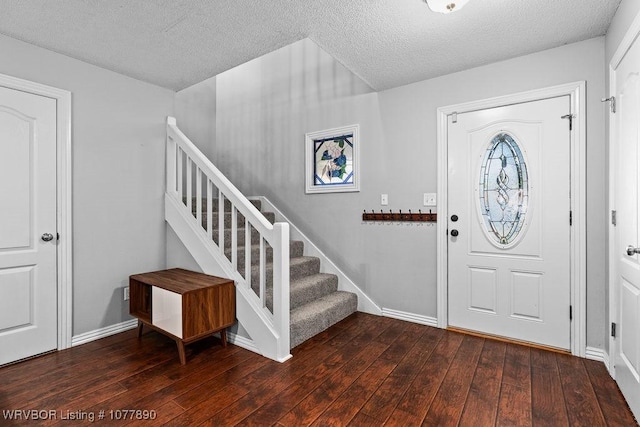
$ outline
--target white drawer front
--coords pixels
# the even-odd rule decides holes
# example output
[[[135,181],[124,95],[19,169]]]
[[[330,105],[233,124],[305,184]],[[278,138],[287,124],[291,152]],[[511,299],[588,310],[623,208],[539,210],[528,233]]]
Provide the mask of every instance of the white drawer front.
[[[160,288],[154,286],[152,289],[152,324],[157,327],[170,333],[179,338],[183,338],[182,333],[182,298],[179,294]]]

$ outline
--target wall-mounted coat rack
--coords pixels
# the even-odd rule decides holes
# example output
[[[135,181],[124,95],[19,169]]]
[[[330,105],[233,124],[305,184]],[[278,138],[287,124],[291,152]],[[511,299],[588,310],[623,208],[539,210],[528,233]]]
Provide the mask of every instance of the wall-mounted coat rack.
[[[388,213],[383,211],[377,212],[373,211],[369,212],[365,210],[362,215],[362,221],[391,221],[398,222],[396,221],[409,222],[437,222],[437,214],[430,211],[427,213],[423,213],[420,209],[417,214],[409,210],[408,213],[403,213],[401,209],[397,212],[392,212],[390,209]]]

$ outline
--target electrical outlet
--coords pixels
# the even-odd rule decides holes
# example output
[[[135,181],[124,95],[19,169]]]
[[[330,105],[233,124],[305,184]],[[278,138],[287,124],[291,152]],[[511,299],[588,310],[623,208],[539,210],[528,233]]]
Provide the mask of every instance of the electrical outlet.
[[[437,204],[437,194],[435,193],[424,193],[423,198],[423,205],[426,206],[436,206]]]
[[[129,287],[125,287],[124,289],[123,287],[123,296],[125,301],[130,299],[130,291]]]
[[[388,194],[381,194],[381,205],[383,206],[387,206],[388,204]]]

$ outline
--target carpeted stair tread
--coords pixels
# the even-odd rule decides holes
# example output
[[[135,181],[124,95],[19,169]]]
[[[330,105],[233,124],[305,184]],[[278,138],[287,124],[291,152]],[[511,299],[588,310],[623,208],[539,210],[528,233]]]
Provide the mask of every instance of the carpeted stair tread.
[[[304,244],[302,241],[290,241],[290,258],[295,258],[303,256]],[[257,265],[259,262],[260,244],[253,244],[251,247],[251,265]],[[244,243],[242,245],[238,245],[238,268],[243,268],[245,264],[245,248]],[[271,263],[273,259],[273,252],[272,248],[268,247],[266,249],[266,254],[267,262]],[[232,252],[230,245],[226,245],[225,254],[230,261]]]
[[[314,301],[291,310],[290,325],[290,347],[292,348],[300,344],[310,338],[325,330],[334,324],[342,320],[357,310],[357,296],[353,293],[341,291],[337,291]]]
[[[212,215],[212,228],[217,230],[219,227],[219,214],[215,211]],[[224,225],[225,229],[231,227],[232,221],[232,217],[231,213],[225,213]],[[261,212],[265,217],[269,223],[273,224],[275,221],[275,214],[272,212]],[[244,227],[245,223],[244,215],[238,214],[237,217],[237,227]],[[207,227],[207,213],[203,212],[201,217],[203,229]],[[196,216],[195,211],[193,214],[195,218]]]
[[[260,211],[262,207],[261,200],[257,199],[249,199],[249,203],[250,202]],[[218,198],[212,198],[212,210],[218,210]],[[229,200],[225,198],[225,211],[231,211],[231,204]],[[195,211],[197,207],[197,198],[193,197],[192,200],[192,211],[196,212]],[[202,206],[203,212],[206,212],[206,198],[202,198]],[[188,205],[186,202],[186,197],[183,197],[183,202],[187,207]]]
[[[336,275],[324,273],[318,273],[311,275],[302,277],[290,282],[290,309],[294,309],[308,303],[337,291],[338,287],[338,279]]]
[[[337,291],[338,285],[338,277],[333,274],[319,273],[300,278],[290,282],[290,308],[291,310]],[[272,285],[266,289],[266,306],[271,312],[273,307],[273,298]]]
[[[320,265],[320,261],[318,257],[303,256],[290,259],[290,281],[292,281],[310,275],[319,273]],[[253,265],[251,273],[251,287],[257,291],[259,287],[259,265]],[[268,288],[273,286],[273,263],[268,263],[265,267],[266,272],[265,285]]]

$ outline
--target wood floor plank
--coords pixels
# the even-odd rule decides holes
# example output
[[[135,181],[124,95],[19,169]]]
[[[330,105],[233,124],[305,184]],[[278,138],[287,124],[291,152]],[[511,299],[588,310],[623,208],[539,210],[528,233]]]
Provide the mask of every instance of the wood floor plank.
[[[454,426],[458,424],[466,401],[485,339],[469,335],[465,336],[447,373],[425,417],[423,424],[429,426]]]
[[[291,410],[284,415],[279,419],[279,423],[284,426],[289,426],[293,427],[303,425],[309,425],[351,385],[360,375],[369,366],[388,348],[388,345],[376,342],[372,342],[362,349],[355,358],[336,371],[335,375],[328,378],[318,387]]]
[[[447,333],[437,344],[433,352],[425,364],[407,390],[390,417],[390,421],[402,418],[403,419],[407,418],[403,412],[407,413],[418,419],[422,420],[427,413],[432,401],[436,394],[463,340],[464,335],[457,333]],[[396,411],[403,411],[397,415],[394,415]]]
[[[555,353],[538,349],[531,349],[532,411],[532,420],[534,425],[539,426],[547,426],[551,427],[559,425],[569,425],[560,375],[557,365]]]
[[[460,426],[465,427],[487,426],[494,425],[496,420],[502,379],[503,368],[506,350],[506,343],[487,339],[484,343],[482,351],[469,392],[460,421]]]
[[[64,412],[105,410],[104,426],[276,425],[284,427],[309,425],[394,426],[447,425],[475,426],[496,425],[589,425],[634,426],[635,421],[617,386],[601,363],[475,337],[358,312],[292,350],[293,358],[285,363],[278,363],[231,344],[224,349],[216,337],[187,345],[187,365],[180,365],[174,341],[150,330],[138,340],[135,329],[66,350],[0,368],[0,426],[25,425],[25,421],[10,419],[14,411],[48,408],[56,410],[57,419],[41,420],[26,425],[61,426],[75,424],[60,418]],[[108,420],[110,410],[133,409],[155,411],[155,419]]]
[[[584,425],[585,421],[591,426],[596,427],[607,425],[606,424],[588,375],[581,359],[565,355],[558,354],[556,358],[558,365],[569,421],[569,425],[574,426]]]
[[[584,365],[588,374],[596,395],[597,401],[601,408],[605,418],[607,425],[614,427],[632,426],[637,425],[636,421],[630,411],[616,383],[612,379],[603,363],[590,360],[584,360]],[[621,410],[621,408],[626,408],[626,410]]]
[[[523,427],[532,426],[531,407],[531,395],[530,390],[508,383],[503,382],[498,407],[496,426]]]
[[[323,362],[316,367],[312,369],[292,385],[276,396],[270,399],[263,405],[242,421],[242,425],[260,424],[271,424],[276,422],[283,416],[297,405],[313,390],[325,381],[328,376],[334,375],[336,370],[354,358],[362,348],[362,346],[356,345],[348,345],[343,350],[333,354]]]
[[[317,426],[325,426],[329,425],[338,426],[347,424],[358,412],[389,374],[397,365],[392,361],[380,357],[366,370],[362,374],[348,389],[325,410],[312,425]]]

